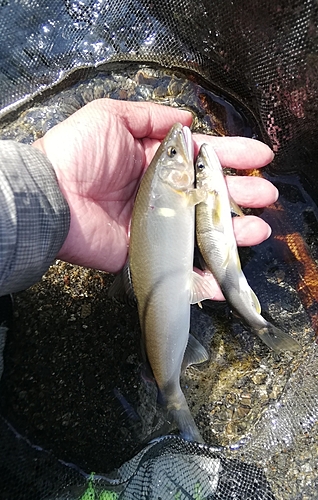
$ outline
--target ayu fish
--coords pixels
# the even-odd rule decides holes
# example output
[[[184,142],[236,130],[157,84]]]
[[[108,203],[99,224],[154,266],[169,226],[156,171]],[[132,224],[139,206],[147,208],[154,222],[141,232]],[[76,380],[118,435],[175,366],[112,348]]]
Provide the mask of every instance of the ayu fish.
[[[207,198],[196,206],[196,233],[197,243],[207,268],[211,271],[218,283],[226,299],[235,312],[239,315],[249,328],[268,346],[276,352],[287,351],[298,351],[301,347],[291,336],[276,327],[262,317],[260,304],[256,295],[250,287],[242,271],[235,238],[231,213],[231,202],[222,168],[218,158],[213,148],[205,144],[201,148],[195,164],[196,178],[196,188],[201,189],[206,189],[208,193]]]
[[[168,411],[168,420],[172,419],[177,425],[184,439],[198,441],[202,440],[180,386],[180,374],[187,365],[199,363],[207,360],[208,356],[202,345],[189,334],[190,320],[190,305],[213,295],[203,277],[193,271],[195,204],[201,201],[205,195],[194,188],[193,142],[190,130],[177,122],[172,128],[161,144],[143,177],[134,204],[130,234],[129,261],[130,277],[137,302],[143,341],[143,347],[159,389],[160,399]]]

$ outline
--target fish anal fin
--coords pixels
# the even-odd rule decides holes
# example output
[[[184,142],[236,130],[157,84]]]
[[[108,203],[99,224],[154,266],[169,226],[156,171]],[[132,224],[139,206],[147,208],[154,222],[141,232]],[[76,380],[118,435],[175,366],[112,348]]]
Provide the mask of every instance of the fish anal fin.
[[[188,343],[187,345],[182,364],[181,371],[184,372],[187,367],[194,364],[200,364],[208,360],[209,358],[208,352],[206,350],[198,340],[190,334],[189,335]]]

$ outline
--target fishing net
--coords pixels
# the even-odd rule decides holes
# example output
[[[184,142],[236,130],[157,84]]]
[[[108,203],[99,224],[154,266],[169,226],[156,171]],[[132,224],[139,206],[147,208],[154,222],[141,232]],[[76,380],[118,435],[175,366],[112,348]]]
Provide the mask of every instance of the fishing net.
[[[1,0],[0,5],[0,137],[29,143],[91,100],[106,96],[114,99],[149,100],[190,109],[194,115],[194,130],[221,135],[244,135],[268,142],[277,155],[266,175],[282,193],[277,204],[258,213],[273,227],[273,237],[258,247],[240,251],[245,273],[266,314],[286,331],[292,331],[303,347],[298,356],[275,355],[253,338],[224,305],[206,304],[192,309],[191,330],[212,354],[207,367],[188,369],[182,386],[193,414],[207,445],[190,444],[175,436],[149,441],[165,425],[152,385],[140,377],[138,317],[135,309],[109,301],[106,291],[112,279],[105,274],[56,262],[38,285],[16,296],[12,322],[10,297],[1,298],[0,317],[0,374],[4,369],[0,389],[0,499],[167,499],[301,499],[317,497],[318,438],[317,434],[318,392],[318,357],[315,339],[318,316],[317,297],[318,224],[316,159],[318,155],[318,62],[317,1],[290,0],[223,2],[180,0],[153,2],[149,0],[78,0],[70,1]]]

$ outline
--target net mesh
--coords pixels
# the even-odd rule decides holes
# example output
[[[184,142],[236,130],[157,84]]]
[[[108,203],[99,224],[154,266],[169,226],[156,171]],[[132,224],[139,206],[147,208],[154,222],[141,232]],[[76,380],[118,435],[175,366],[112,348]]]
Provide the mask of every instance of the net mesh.
[[[1,0],[0,5],[0,99],[1,137],[30,142],[90,100],[100,97],[156,101],[190,108],[198,116],[197,129],[221,134],[259,136],[277,152],[272,168],[279,178],[268,176],[279,187],[281,194],[279,204],[262,212],[261,216],[272,225],[274,237],[257,249],[241,251],[244,269],[265,310],[288,330],[296,330],[304,348],[298,358],[276,357],[251,341],[246,331],[222,309],[193,310],[192,330],[207,347],[212,340],[212,358],[208,369],[193,372],[183,388],[207,443],[224,445],[219,448],[187,443],[176,437],[167,437],[144,446],[144,441],[160,423],[160,417],[150,410],[156,403],[137,406],[136,400],[145,400],[145,386],[139,385],[139,394],[128,402],[133,383],[116,387],[115,398],[130,421],[129,426],[120,432],[110,421],[106,422],[109,438],[100,440],[99,409],[91,375],[86,375],[87,392],[94,393],[93,409],[78,425],[80,430],[72,434],[67,422],[74,422],[71,409],[58,415],[42,398],[56,402],[55,393],[69,400],[79,380],[69,372],[57,389],[50,377],[43,377],[48,390],[36,384],[34,372],[35,337],[41,349],[47,340],[44,331],[51,319],[49,306],[34,307],[30,323],[30,302],[51,294],[53,301],[60,300],[56,284],[46,277],[40,287],[39,295],[21,294],[17,299],[20,315],[8,335],[8,318],[0,318],[0,352],[8,336],[1,400],[0,499],[96,499],[133,498],[286,499],[315,498],[317,489],[317,348],[313,342],[317,326],[317,200],[318,44],[318,6],[315,0],[290,0],[223,2],[179,0],[161,1],[53,0],[49,2],[29,0]],[[77,329],[89,328],[87,307],[92,304],[89,299],[101,291],[100,282],[108,279],[97,273],[90,275],[91,290],[81,282],[82,296],[66,292],[73,331],[64,323],[56,323],[57,330],[67,332],[60,339],[61,354],[74,347],[81,357],[79,344],[83,343],[83,360],[87,354],[87,342],[78,342]],[[126,336],[136,336],[136,313],[108,304],[114,323],[104,324],[110,330],[127,315]],[[124,353],[126,362],[118,365],[128,378],[136,379],[130,352]],[[75,275],[79,270],[59,265],[58,272],[64,278]],[[28,398],[35,394],[45,411],[33,411]],[[157,64],[171,72],[139,66],[129,71],[129,64]],[[43,433],[50,435],[50,426],[57,440],[45,440]],[[195,395],[199,386],[207,387],[198,399]],[[92,365],[103,365],[94,352]],[[67,434],[72,435],[70,448],[65,445]],[[1,305],[3,311],[9,310],[7,298]],[[98,346],[105,339],[96,337],[93,341]],[[52,452],[45,451],[38,444],[43,442]],[[54,427],[54,420],[59,419],[62,427]],[[86,474],[97,467],[99,474]],[[89,434],[88,426],[98,430]],[[90,451],[85,443],[92,440]],[[61,393],[63,384],[69,389]]]
[[[194,5],[190,0],[176,4],[170,1],[153,2],[145,1],[116,1],[76,1],[56,2],[48,6],[44,3],[2,1],[1,6],[1,45],[0,80],[2,88],[0,106],[4,113],[62,80],[76,69],[90,67],[121,60],[130,61],[156,62],[165,67],[187,68],[201,75],[218,88],[236,98],[253,113],[262,125],[264,136],[269,139],[275,151],[284,153],[284,158],[279,164],[279,169],[305,169],[308,162],[314,161],[317,135],[316,129],[317,117],[317,4],[314,0],[251,3],[247,0],[239,3],[226,1],[220,5],[205,0]]]

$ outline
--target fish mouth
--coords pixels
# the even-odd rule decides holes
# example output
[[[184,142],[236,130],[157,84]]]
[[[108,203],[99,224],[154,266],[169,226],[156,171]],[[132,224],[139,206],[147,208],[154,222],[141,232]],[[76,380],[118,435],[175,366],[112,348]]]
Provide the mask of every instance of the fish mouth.
[[[186,126],[183,126],[182,130],[184,139],[185,141],[187,151],[189,160],[192,161],[193,161],[194,157],[194,148],[192,136],[190,129]]]

